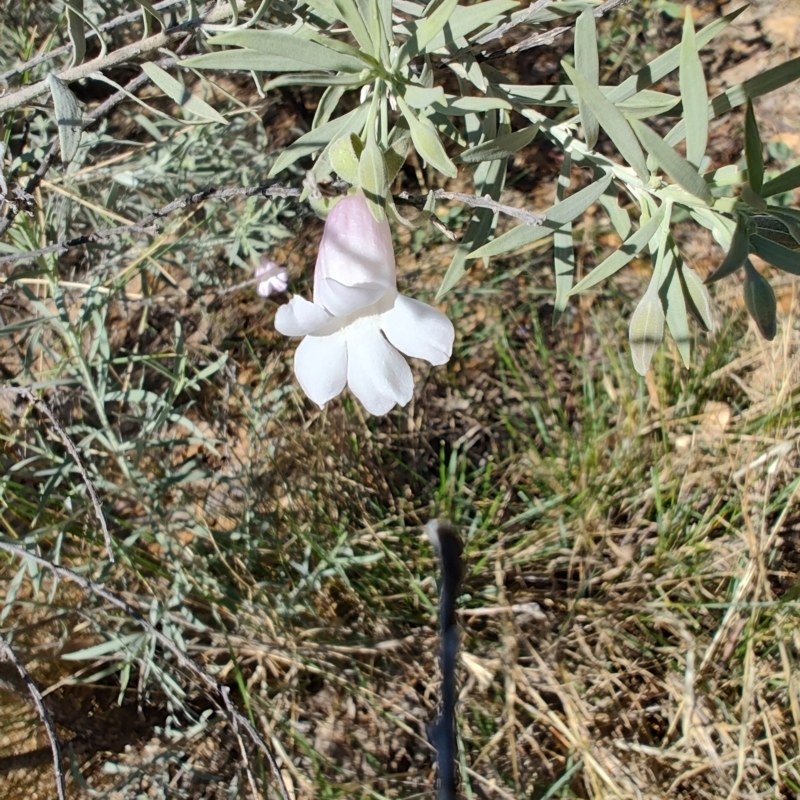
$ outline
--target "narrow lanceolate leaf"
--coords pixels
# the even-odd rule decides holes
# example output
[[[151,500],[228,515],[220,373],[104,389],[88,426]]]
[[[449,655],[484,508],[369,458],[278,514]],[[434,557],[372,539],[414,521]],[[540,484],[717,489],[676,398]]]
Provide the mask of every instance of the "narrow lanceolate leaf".
[[[758,97],[781,88],[800,78],[800,57],[796,57],[732,87],[712,99],[710,104],[709,115],[712,120],[745,103]],[[686,136],[686,129],[683,119],[665,136],[665,141],[673,147]],[[744,4],[740,10],[747,8]]]
[[[658,281],[653,277],[647,290],[637,306],[631,318],[629,329],[629,339],[633,364],[636,371],[642,376],[646,375],[655,352],[663,340],[665,316],[658,292]]]
[[[428,15],[419,19],[414,25],[410,36],[402,46],[398,54],[397,62],[401,67],[417,55],[426,51],[428,46],[443,30],[448,23],[459,0],[441,0],[436,8]]]
[[[683,288],[680,276],[681,264],[680,256],[672,243],[668,242],[663,256],[666,260],[662,274],[666,273],[664,281],[659,289],[659,293],[664,311],[667,326],[676,344],[685,367],[689,367],[691,363],[691,338],[687,311]]]
[[[761,197],[766,198],[796,189],[800,184],[800,165],[797,165],[784,173],[764,183],[760,192]]]
[[[80,63],[84,60],[86,50],[85,37],[85,23],[83,18],[84,10],[84,0],[67,0],[66,5],[68,31],[68,35],[73,48],[72,61],[73,66]]]
[[[486,257],[517,249],[551,235],[554,231],[575,220],[597,201],[611,181],[612,175],[607,173],[591,184],[563,201],[558,202],[547,211],[542,225],[537,226],[524,224],[518,226],[469,254],[469,258]]]
[[[599,61],[597,45],[597,35],[595,18],[592,8],[586,8],[579,16],[576,24],[574,45],[575,51],[575,69],[596,89],[599,85]],[[591,149],[595,147],[599,132],[599,122],[584,98],[579,92],[579,107],[586,145]]]
[[[748,258],[745,263],[744,299],[746,308],[756,324],[762,336],[766,339],[771,341],[775,338],[777,331],[777,304],[774,292],[768,281],[755,269]]]
[[[510,157],[531,143],[537,134],[540,126],[536,124],[517,131],[499,136],[462,152],[455,160],[464,163],[476,163]]]
[[[153,62],[142,63],[142,69],[155,85],[159,88],[171,99],[186,111],[207,120],[227,125],[227,120],[205,101],[189,92],[186,86]]]
[[[372,214],[378,222],[382,222],[385,215],[385,206],[388,189],[384,157],[375,140],[374,134],[370,132],[359,163],[358,182],[364,193]]]
[[[369,108],[369,104],[363,104],[346,114],[336,118],[302,136],[282,151],[271,169],[268,177],[273,177],[282,170],[302,157],[309,155],[326,147],[333,141],[352,132],[360,132],[366,120]]]
[[[495,18],[506,13],[520,4],[514,0],[488,0],[467,6],[456,6],[447,23],[447,27],[442,30],[427,43],[426,51],[431,53],[443,47],[450,41],[454,42],[486,24]]]
[[[438,300],[457,283],[466,271],[466,263],[470,252],[482,246],[495,231],[498,214],[490,209],[481,208],[474,211],[461,240],[458,244],[436,296]],[[501,158],[497,160],[481,162],[475,169],[473,178],[476,195],[498,200],[504,187],[507,170],[507,158]],[[502,137],[510,126],[504,120],[499,126],[493,114],[488,114],[483,120],[480,133],[487,136],[495,136],[499,130]],[[484,259],[484,264],[488,267],[488,259]]]
[[[636,172],[640,179],[645,183],[648,179],[649,175],[644,154],[630,125],[623,115],[605,96],[597,87],[593,85],[581,74],[567,64],[562,62],[563,67],[578,90],[579,95],[592,111],[600,124],[625,159]]]
[[[369,33],[368,28],[355,0],[333,0],[340,18],[345,22],[361,48],[370,55],[377,55],[375,48]]]
[[[734,273],[743,265],[749,254],[749,238],[745,222],[739,217],[732,239],[731,245],[725,258],[717,270],[707,277],[706,284],[710,284],[722,279]]]
[[[800,275],[800,251],[788,248],[772,240],[756,234],[750,238],[750,243],[754,252],[766,261],[781,270],[794,275]]]
[[[713,201],[709,187],[703,178],[693,166],[670,147],[651,128],[636,120],[630,121],[637,135],[647,151],[651,154],[663,171],[671,178],[688,192],[710,205]]]
[[[619,198],[620,194],[616,186],[612,184],[606,192],[599,198],[598,202],[606,212],[615,230],[623,241],[629,237],[632,226],[630,215],[627,210],[621,207],[619,203]]]
[[[575,294],[591,287],[614,274],[632,260],[648,243],[657,232],[664,217],[665,207],[663,204],[652,217],[624,242],[621,247],[587,275],[571,290],[571,294]]]
[[[65,83],[51,73],[47,79],[47,84],[52,96],[59,135],[62,163],[67,164],[75,157],[80,143],[82,127],[82,115],[77,99]]]
[[[570,292],[574,281],[575,265],[575,256],[571,221],[554,232],[554,262],[556,293],[553,316],[553,327],[557,324],[567,306]],[[571,157],[569,150],[565,155],[558,180],[556,196],[559,202],[564,202],[571,180]]]
[[[763,183],[764,171],[763,148],[753,108],[752,100],[748,99],[745,120],[745,152],[748,171],[748,180],[753,192],[760,193]]]
[[[708,138],[708,96],[705,78],[698,51],[691,8],[687,6],[684,20],[683,35],[680,52],[680,63],[679,78],[684,118],[686,125],[686,159],[698,169],[706,150]]]
[[[700,276],[692,269],[683,264],[681,275],[683,279],[684,289],[687,306],[706,331],[712,331],[714,327],[713,307],[710,295]]]
[[[181,65],[199,69],[276,72],[295,72],[305,71],[310,68],[306,62],[298,58],[293,57],[290,50],[283,54],[271,54],[248,48],[238,48],[194,56],[183,60]],[[346,80],[354,81],[356,76],[351,74]],[[331,78],[327,83],[334,84]]]
[[[417,117],[402,97],[397,96],[397,101],[401,111],[409,126],[411,137],[417,152],[424,160],[448,177],[455,178],[457,174],[457,168],[447,155],[434,125],[424,116]]]
[[[284,57],[298,62],[297,70],[322,70],[348,72],[359,72],[367,66],[365,61],[353,55],[336,51],[314,42],[302,39],[297,36],[277,31],[259,30],[242,30],[217,35],[207,40],[210,45],[235,46],[254,50],[268,55]]]

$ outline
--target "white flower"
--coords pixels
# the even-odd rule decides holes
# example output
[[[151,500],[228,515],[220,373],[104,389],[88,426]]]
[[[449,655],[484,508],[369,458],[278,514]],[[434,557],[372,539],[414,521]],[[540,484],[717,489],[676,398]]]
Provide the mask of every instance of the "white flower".
[[[313,303],[297,295],[278,310],[275,321],[276,329],[285,335],[305,337],[297,348],[294,365],[296,376],[305,393],[321,407],[339,394],[347,385],[370,414],[383,415],[397,404],[406,405],[414,394],[411,369],[398,350],[408,356],[425,359],[434,365],[446,364],[451,355],[454,336],[453,325],[443,313],[426,304],[399,294],[396,287],[395,261],[388,221],[377,223],[360,191],[339,201],[327,217],[315,269]]]
[[[281,267],[275,262],[265,256],[261,256],[261,264],[255,271],[255,277],[262,277],[263,279],[258,285],[256,290],[259,295],[266,298],[274,294],[279,294],[285,292],[288,287],[288,272],[286,268]]]

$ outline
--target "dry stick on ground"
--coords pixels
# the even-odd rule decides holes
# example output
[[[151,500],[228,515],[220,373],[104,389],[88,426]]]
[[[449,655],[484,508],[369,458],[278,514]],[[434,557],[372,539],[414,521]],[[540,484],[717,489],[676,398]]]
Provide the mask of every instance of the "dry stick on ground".
[[[264,740],[247,719],[234,707],[229,691],[205,670],[188,657],[176,644],[144,618],[138,610],[102,586],[65,567],[52,563],[45,558],[16,545],[0,540],[0,549],[22,559],[28,558],[63,579],[73,582],[86,591],[91,592],[122,611],[134,620],[166,650],[174,657],[179,665],[192,674],[205,689],[220,699],[225,709],[233,730],[243,729],[269,762],[271,771],[280,791],[283,800],[291,800],[274,756]]]
[[[105,547],[109,560],[113,563],[115,559],[112,547],[112,542],[100,501],[93,484],[82,462],[79,452],[47,404],[42,400],[38,398],[26,387],[10,387],[8,388],[0,389],[0,393],[9,392],[20,394],[24,396],[42,412],[50,421],[65,447],[72,457],[88,491],[94,510],[103,532]]]
[[[0,659],[10,662],[16,669],[20,677],[25,684],[47,733],[50,743],[57,790],[59,800],[66,800],[65,789],[65,780],[61,762],[61,751],[54,723],[44,703],[43,696],[28,672],[4,637],[0,634]]]

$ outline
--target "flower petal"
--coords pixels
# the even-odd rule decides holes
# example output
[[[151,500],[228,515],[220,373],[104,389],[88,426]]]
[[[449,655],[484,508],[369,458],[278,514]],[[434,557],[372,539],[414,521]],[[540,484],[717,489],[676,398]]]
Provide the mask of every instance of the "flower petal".
[[[306,300],[298,295],[294,295],[289,303],[280,307],[275,315],[275,328],[281,333],[288,336],[304,336],[318,331],[330,322],[333,318],[322,307]]]
[[[384,284],[372,282],[349,286],[345,285],[334,279],[327,279],[315,282],[314,301],[336,317],[345,316],[375,303],[387,292],[387,288]]]
[[[376,318],[367,318],[346,328],[348,350],[347,381],[350,389],[370,414],[384,415],[397,404],[404,406],[409,402],[413,394],[413,380],[410,368],[405,360],[386,340],[378,327]]]
[[[326,336],[307,336],[300,344],[295,352],[294,366],[295,374],[302,389],[309,398],[321,407],[342,392],[347,382],[348,364],[347,339],[341,332]]]
[[[454,338],[454,327],[446,315],[429,305],[402,295],[398,295],[392,308],[381,315],[380,322],[381,327],[391,344],[407,356],[424,359],[434,365],[441,365],[447,363],[451,357]]]
[[[336,315],[349,313],[374,302],[387,290],[395,285],[395,259],[388,220],[378,223],[373,216],[362,193],[358,192],[340,200],[327,217],[315,267],[314,300]],[[346,298],[341,287],[373,289],[364,298],[363,305],[352,305],[362,301],[357,294]],[[336,307],[337,298],[342,298]]]

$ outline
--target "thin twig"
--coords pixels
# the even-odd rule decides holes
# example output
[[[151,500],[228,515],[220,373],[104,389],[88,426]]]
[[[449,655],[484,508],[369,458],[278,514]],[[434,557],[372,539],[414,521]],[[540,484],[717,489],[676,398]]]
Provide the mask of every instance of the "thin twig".
[[[0,658],[13,664],[26,686],[49,738],[55,776],[57,792],[59,800],[66,800],[65,787],[65,777],[62,769],[60,745],[54,723],[45,704],[41,693],[28,672],[4,637],[0,633]]]
[[[67,84],[88,77],[94,73],[102,71],[163,47],[187,33],[193,32],[206,24],[210,24],[228,17],[232,14],[232,2],[210,9],[206,15],[181,23],[161,32],[120,48],[107,55],[62,71],[56,76]],[[27,104],[49,91],[47,81],[40,81],[36,83],[0,97],[0,114]],[[241,0],[231,0],[237,3]]]
[[[435,198],[453,200],[475,208],[484,208],[516,218],[531,226],[542,226],[547,216],[542,213],[536,213],[499,203],[487,195],[483,197],[461,193],[451,192],[436,188],[432,193]],[[426,195],[410,195],[405,191],[394,198],[398,202],[420,208],[424,207],[427,197]],[[0,259],[1,264],[4,259]]]
[[[301,190],[276,183],[268,185],[252,187],[236,187],[225,189],[205,189],[175,200],[135,223],[108,228],[48,246],[37,250],[0,257],[0,264],[10,264],[26,259],[32,259],[51,253],[61,252],[92,243],[105,241],[115,236],[133,233],[157,233],[158,230],[154,223],[174,212],[194,205],[198,205],[209,199],[220,199],[225,200],[235,197],[295,197],[301,195]],[[1,275],[0,281],[5,278]]]
[[[44,401],[37,397],[26,387],[5,387],[0,390],[0,394],[9,392],[23,395],[42,413],[49,419],[62,442],[74,461],[87,489],[97,518],[102,530],[107,554],[110,561],[115,562],[111,538],[99,498],[87,471],[82,462],[79,452],[49,407]]]
[[[150,79],[144,72],[127,83],[124,89],[114,94],[87,115],[81,128],[85,130],[105,116],[118,104],[127,98],[129,94],[133,92]],[[60,138],[56,137],[42,160],[33,176],[29,179],[24,191],[24,197],[30,197],[44,178],[53,162],[60,151]],[[9,209],[6,215],[0,222],[0,238],[4,235],[10,226],[19,210],[18,207]],[[172,57],[167,57],[157,62],[159,66],[166,69],[175,63],[176,59]],[[189,36],[179,46],[175,52],[179,52],[191,41]]]
[[[41,54],[27,61],[16,66],[4,73],[0,74],[0,83],[4,83],[14,76],[55,58],[68,53],[73,49],[73,45],[70,43]],[[145,12],[144,8],[140,8],[135,11],[124,14],[97,26],[97,31],[93,29],[85,31],[85,39],[88,40],[96,36],[98,31],[102,33],[137,19],[144,16]],[[185,0],[160,0],[162,1],[153,5],[153,9],[158,12],[183,3]]]
[[[52,563],[45,558],[16,545],[0,540],[0,549],[20,558],[28,558],[63,579],[73,582],[86,591],[91,592],[125,613],[133,619],[166,650],[174,657],[179,665],[188,671],[210,692],[219,698],[227,713],[231,724],[235,723],[246,732],[253,743],[263,752],[269,763],[283,800],[291,800],[274,756],[264,740],[247,719],[235,707],[223,687],[218,681],[186,655],[174,642],[156,628],[134,607],[119,598],[107,589],[66,567]]]

